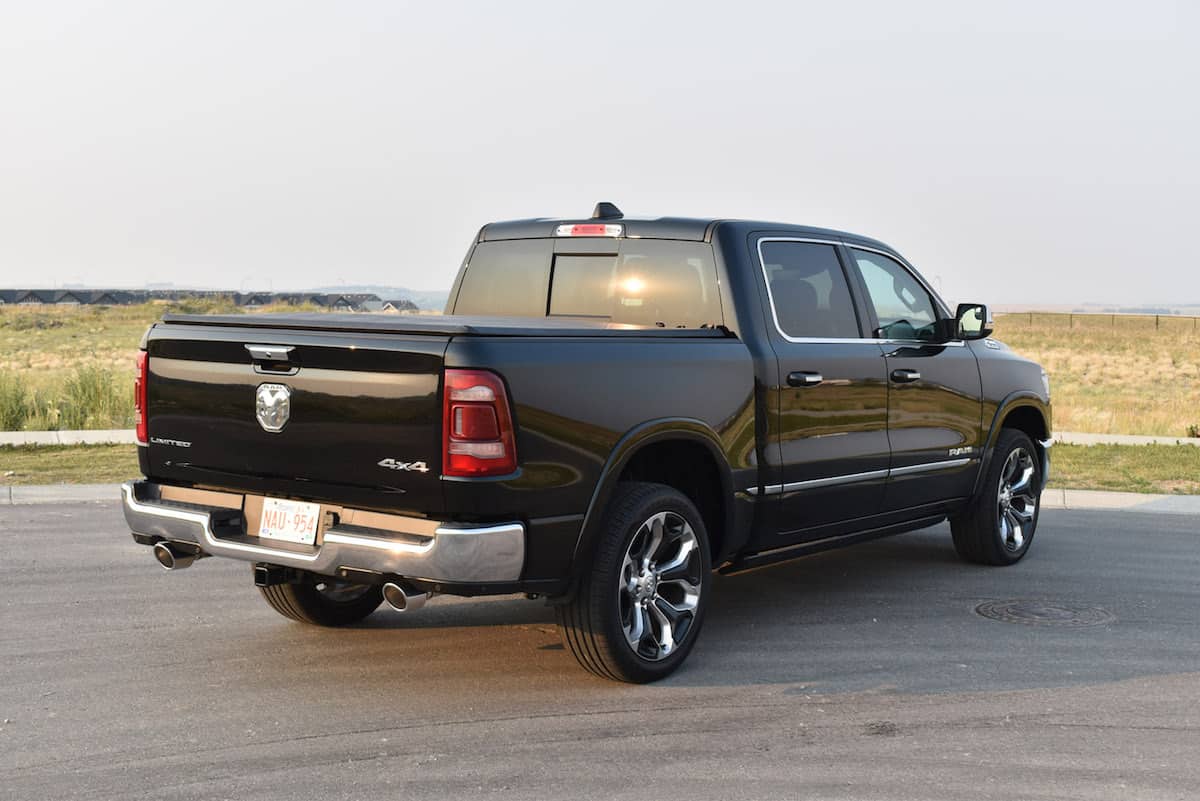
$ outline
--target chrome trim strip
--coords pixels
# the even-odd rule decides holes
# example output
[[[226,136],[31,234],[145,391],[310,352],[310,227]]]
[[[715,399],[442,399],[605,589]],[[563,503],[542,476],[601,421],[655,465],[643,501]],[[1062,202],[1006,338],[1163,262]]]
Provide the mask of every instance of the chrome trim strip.
[[[968,456],[964,458],[912,465],[896,468],[889,469],[889,478],[893,476],[914,474],[955,468],[963,466],[972,461]]]
[[[853,483],[887,477],[889,471],[885,469],[860,473],[828,477],[784,484],[768,485],[764,488],[763,495],[773,495],[805,489],[810,489],[835,485]],[[758,487],[752,487],[746,491],[753,495],[758,495]]]
[[[888,469],[836,476],[784,484],[765,485],[762,489],[762,496],[768,496],[809,489],[853,483],[877,479],[950,469],[964,466],[977,459],[966,457],[958,459],[941,461]],[[746,488],[747,493],[753,496],[760,495],[759,486]]]
[[[798,237],[759,237],[756,244],[762,274],[767,291],[772,320],[779,335],[789,342],[799,344],[899,344],[909,346],[944,347],[964,347],[966,343],[961,340],[954,340],[942,343],[936,343],[923,340],[910,340],[875,338],[795,337],[784,332],[779,322],[762,251],[762,242],[795,242],[843,246],[849,249],[855,248],[894,258],[913,274],[921,285],[928,290],[933,298],[941,307],[942,313],[948,317],[952,317],[941,299],[929,286],[913,267],[902,258],[888,252],[845,241]]]
[[[132,481],[122,484],[123,507],[127,523],[133,532],[170,541],[193,543],[212,555],[293,567],[325,575],[336,575],[339,568],[350,567],[384,574],[448,582],[504,582],[520,580],[525,560],[525,527],[519,522],[474,527],[440,523],[432,536],[414,532],[395,532],[351,526],[327,528],[320,549],[310,553],[259,546],[217,537],[213,531],[212,514],[206,510],[181,508],[169,502],[138,497],[151,485],[145,481]],[[240,509],[224,510],[241,515]]]

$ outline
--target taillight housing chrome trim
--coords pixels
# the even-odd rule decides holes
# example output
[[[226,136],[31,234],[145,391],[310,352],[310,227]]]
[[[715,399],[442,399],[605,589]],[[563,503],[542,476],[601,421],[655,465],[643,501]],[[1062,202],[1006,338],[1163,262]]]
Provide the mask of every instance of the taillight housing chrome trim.
[[[514,424],[503,379],[494,372],[483,370],[447,368],[444,375],[442,432],[443,450],[443,475],[449,477],[491,477],[509,475],[517,470]],[[464,410],[473,407],[489,408],[494,414],[496,425],[495,437],[475,438],[454,435],[463,429],[455,427],[456,410]]]
[[[134,389],[135,431],[137,444],[143,446],[148,445],[147,383],[148,375],[148,352],[140,351],[137,356]]]

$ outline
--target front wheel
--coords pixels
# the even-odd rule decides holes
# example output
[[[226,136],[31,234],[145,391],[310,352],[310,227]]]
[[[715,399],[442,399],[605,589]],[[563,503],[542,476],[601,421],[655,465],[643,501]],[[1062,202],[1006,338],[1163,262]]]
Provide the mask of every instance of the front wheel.
[[[686,658],[699,634],[709,593],[711,566],[707,533],[698,510],[686,496],[672,488],[661,484],[625,482],[618,487],[605,519],[604,530],[590,566],[571,601],[556,608],[562,641],[585,669],[602,677],[634,683],[646,683],[670,675]]]
[[[1014,429],[1003,429],[998,439],[994,454],[977,496],[963,513],[951,520],[951,530],[955,547],[960,557],[969,562],[1001,566],[1016,563],[1027,553],[1037,527],[1043,479],[1040,462],[1032,440],[1024,432]]]
[[[383,600],[382,589],[378,586],[353,583],[311,573],[304,573],[296,582],[258,588],[270,606],[282,615],[297,621],[317,625],[333,627],[349,625],[361,621],[377,609]]]

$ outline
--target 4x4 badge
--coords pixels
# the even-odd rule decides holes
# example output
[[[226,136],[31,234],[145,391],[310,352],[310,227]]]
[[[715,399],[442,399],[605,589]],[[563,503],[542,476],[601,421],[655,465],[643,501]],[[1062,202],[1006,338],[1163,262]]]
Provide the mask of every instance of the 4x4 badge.
[[[414,471],[424,473],[429,472],[429,469],[424,461],[406,462],[399,461],[392,458],[385,458],[377,463],[379,466],[394,470],[405,471]]]

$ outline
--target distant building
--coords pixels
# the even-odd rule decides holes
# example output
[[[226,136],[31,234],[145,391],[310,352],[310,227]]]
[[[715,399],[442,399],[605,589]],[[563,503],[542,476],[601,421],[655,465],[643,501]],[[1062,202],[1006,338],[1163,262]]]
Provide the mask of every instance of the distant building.
[[[226,299],[243,308],[258,308],[271,305],[312,305],[335,311],[412,311],[418,308],[409,300],[394,300],[382,301],[376,294],[360,293],[314,293],[234,292],[170,289],[143,290],[73,289],[54,290],[42,289],[0,289],[0,305],[130,305],[156,301],[168,302],[201,299]]]

